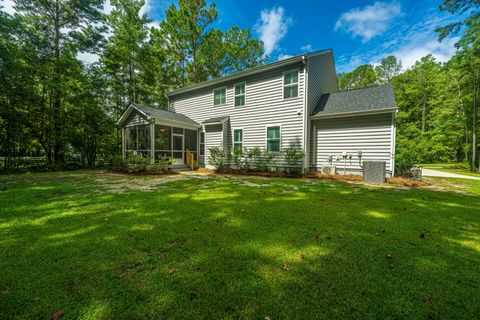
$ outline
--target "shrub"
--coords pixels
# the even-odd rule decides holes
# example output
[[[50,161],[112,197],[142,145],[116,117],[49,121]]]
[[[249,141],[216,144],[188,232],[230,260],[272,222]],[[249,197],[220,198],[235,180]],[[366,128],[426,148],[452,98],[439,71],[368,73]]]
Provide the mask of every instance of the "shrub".
[[[245,161],[244,160],[245,154],[242,148],[233,148],[232,154],[231,157],[234,165],[236,169],[243,169],[245,165]]]
[[[219,147],[210,147],[209,149],[210,155],[209,159],[209,163],[215,166],[215,170],[218,172],[222,172],[224,170],[229,167],[229,156],[228,154],[223,148]]]
[[[302,171],[302,165],[304,157],[304,152],[301,150],[294,148],[288,148],[282,151],[285,160],[286,166],[286,172],[289,173],[300,174]]]
[[[395,157],[395,176],[401,176],[410,178],[414,175],[412,170],[416,163],[416,156],[414,151],[407,149],[399,149]]]
[[[252,170],[256,168],[256,162],[260,156],[261,154],[261,150],[257,147],[253,147],[255,148],[247,149],[246,150],[244,161],[244,165],[245,169],[249,169]]]

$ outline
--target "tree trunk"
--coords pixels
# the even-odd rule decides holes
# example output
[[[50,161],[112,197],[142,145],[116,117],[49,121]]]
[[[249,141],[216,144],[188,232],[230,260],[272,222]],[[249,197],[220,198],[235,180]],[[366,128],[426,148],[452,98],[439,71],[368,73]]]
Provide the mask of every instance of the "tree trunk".
[[[476,138],[477,124],[478,102],[478,73],[475,63],[473,72],[474,82],[473,104],[473,123],[472,144],[472,171],[476,171],[477,168],[476,163],[477,143]]]
[[[64,159],[63,152],[62,133],[61,122],[61,94],[59,86],[60,86],[60,39],[61,35],[60,26],[60,7],[59,0],[57,0],[55,6],[55,18],[54,22],[55,32],[54,44],[55,62],[54,81],[53,104],[53,116],[54,138],[53,136],[54,144],[53,152],[54,154],[54,160],[55,164],[59,164],[63,163]]]

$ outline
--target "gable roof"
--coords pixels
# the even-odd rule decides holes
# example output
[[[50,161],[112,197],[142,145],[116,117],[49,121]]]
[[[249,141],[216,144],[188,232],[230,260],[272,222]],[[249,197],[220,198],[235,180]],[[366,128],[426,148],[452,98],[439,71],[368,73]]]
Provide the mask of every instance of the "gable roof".
[[[165,120],[182,123],[195,126],[197,127],[201,127],[201,125],[185,115],[161,109],[146,106],[135,103],[131,103],[130,105],[121,117],[117,122],[117,125],[122,125],[124,121],[128,119],[133,110],[136,110],[143,114],[149,121],[160,120]]]
[[[229,120],[229,116],[222,116],[218,117],[210,118],[204,121],[203,124],[213,124],[224,123],[224,122]]]
[[[306,58],[324,54],[328,54],[332,55],[332,49],[326,49],[303,54],[295,56],[282,60],[271,63],[265,64],[252,68],[221,77],[216,78],[174,90],[167,94],[168,97],[206,87],[223,83],[229,81],[259,73],[289,65],[296,64],[302,62]]]
[[[388,111],[392,112],[396,110],[396,104],[392,86],[388,84],[346,91],[337,92],[333,93],[323,94],[311,114],[312,117],[316,117],[356,113]]]

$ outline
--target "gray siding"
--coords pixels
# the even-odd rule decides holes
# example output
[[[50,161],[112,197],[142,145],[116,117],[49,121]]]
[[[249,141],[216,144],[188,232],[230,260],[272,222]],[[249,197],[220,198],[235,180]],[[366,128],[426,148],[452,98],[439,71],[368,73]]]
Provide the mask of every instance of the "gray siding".
[[[208,147],[224,147],[223,140],[224,142],[223,136],[224,136],[222,128],[222,125],[211,125],[205,127],[205,142],[206,148],[205,153],[205,157],[207,165],[209,164],[210,150],[209,152]]]
[[[383,114],[330,119],[316,120],[312,122],[314,130],[312,145],[315,145],[315,158],[317,167],[319,168],[324,165],[329,165],[328,159],[329,155],[335,155],[332,164],[337,166],[337,170],[341,173],[343,169],[344,163],[343,159],[339,161],[335,160],[335,156],[340,155],[344,152],[350,153],[354,156],[351,161],[347,159],[347,163],[346,168],[349,173],[360,173],[361,171],[357,155],[358,151],[362,151],[363,154],[362,161],[372,160],[385,161],[387,172],[391,173],[392,167],[392,160],[394,124],[392,120],[393,118],[391,113]]]
[[[145,117],[143,115],[136,111],[133,111],[126,121],[125,123],[125,127],[127,127],[145,124],[149,124],[149,123]]]
[[[257,147],[264,149],[266,144],[266,126],[271,125],[281,125],[281,147],[285,148],[295,145],[301,147],[303,143],[303,114],[296,113],[304,109],[304,70],[302,65],[290,67],[267,72],[227,84],[194,91],[170,97],[170,110],[188,115],[193,120],[200,123],[212,117],[225,116],[230,116],[230,122],[225,131],[226,148],[231,147],[232,137],[232,128],[244,128],[244,147],[248,148]],[[283,100],[283,71],[299,68],[299,94],[297,98],[287,100]],[[234,107],[234,83],[246,81],[246,107]],[[222,106],[213,106],[213,89],[223,86],[227,87],[227,95],[226,104]],[[212,145],[207,132],[206,150]]]
[[[317,104],[322,94],[338,91],[336,73],[332,54],[315,56],[310,58],[308,64],[308,85],[307,108],[307,117],[306,124],[310,123],[309,117]],[[305,139],[307,143],[306,147],[307,153],[306,166],[308,167],[315,161],[315,146],[311,144],[309,139]],[[306,138],[307,137],[311,136],[311,126],[307,126]]]

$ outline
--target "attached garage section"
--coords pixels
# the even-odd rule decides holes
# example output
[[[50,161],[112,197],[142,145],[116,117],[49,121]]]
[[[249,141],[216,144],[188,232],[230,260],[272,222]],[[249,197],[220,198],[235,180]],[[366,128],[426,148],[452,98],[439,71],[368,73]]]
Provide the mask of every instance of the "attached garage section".
[[[394,124],[394,112],[385,113],[368,115],[321,119],[312,121],[312,129],[313,160],[317,169],[321,169],[322,166],[331,165],[337,166],[337,173],[343,173],[345,168],[346,173],[360,174],[362,170],[361,162],[370,160],[386,162],[387,175],[392,175],[395,131]],[[344,154],[348,155],[345,162]]]

